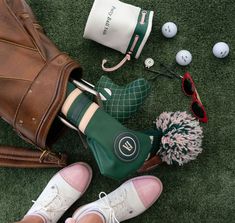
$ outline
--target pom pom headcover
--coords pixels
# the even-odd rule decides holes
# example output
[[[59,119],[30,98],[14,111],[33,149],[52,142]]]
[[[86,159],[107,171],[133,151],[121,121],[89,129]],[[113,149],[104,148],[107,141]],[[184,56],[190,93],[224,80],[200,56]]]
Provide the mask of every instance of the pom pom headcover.
[[[203,151],[201,147],[203,135],[202,128],[199,124],[199,121],[190,115],[185,112],[177,112],[163,112],[156,120],[156,129],[161,135],[160,141],[160,145],[159,149],[157,153],[161,158],[163,162],[165,162],[170,165],[175,163],[181,166],[182,165],[192,160],[195,160],[198,155]]]

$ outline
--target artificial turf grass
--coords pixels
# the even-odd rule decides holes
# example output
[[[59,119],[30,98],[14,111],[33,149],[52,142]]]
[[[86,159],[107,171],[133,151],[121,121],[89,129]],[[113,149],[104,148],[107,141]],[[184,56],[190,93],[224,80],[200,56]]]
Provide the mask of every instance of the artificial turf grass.
[[[162,0],[158,1],[126,0],[126,2],[155,11],[153,30],[139,60],[133,60],[118,71],[109,75],[112,80],[118,84],[125,84],[140,77],[148,78],[149,73],[143,71],[143,61],[148,57],[152,57],[156,63],[154,69],[161,68],[156,61],[161,61],[170,66],[173,70],[183,74],[184,68],[175,65],[175,54],[181,49],[188,49],[193,54],[193,63],[186,68],[191,72],[203,103],[208,113],[209,119],[208,124],[202,124],[204,130],[203,153],[199,155],[198,159],[182,167],[177,167],[162,165],[150,173],[160,178],[164,185],[163,193],[155,205],[142,215],[127,222],[214,222],[234,222],[235,185],[234,174],[235,167],[234,154],[235,123],[234,119],[235,111],[234,92],[235,82],[234,70],[235,66],[233,49],[235,45],[234,14],[234,2],[226,0],[196,1],[191,0],[179,1]],[[106,57],[118,62],[124,55],[82,38],[85,23],[93,1],[57,0],[30,0],[29,2],[38,19],[48,35],[58,46],[61,50],[66,52],[81,63],[84,70],[84,79],[94,83],[103,75],[108,75],[101,71],[101,60]],[[57,172],[57,169],[28,170],[0,168],[1,201],[0,222],[4,223],[13,222],[23,216],[46,184],[53,174]],[[145,129],[152,125],[152,121],[163,111],[189,110],[191,99],[183,95],[180,88],[180,81],[161,78],[151,82],[152,90],[150,96],[137,114],[130,119],[126,124],[130,128],[137,130]],[[69,130],[54,146],[56,150],[68,152],[70,162],[81,161],[86,161],[93,167],[94,176],[88,191],[65,215],[69,216],[75,208],[88,202],[95,200],[100,191],[110,192],[118,186],[123,181],[114,181],[100,175],[94,159],[89,151],[82,148],[80,140],[75,132]],[[19,139],[9,125],[0,120],[0,144],[23,146],[29,146]],[[212,54],[213,43],[223,40],[229,43],[231,51],[229,57],[222,60],[216,59]],[[179,32],[175,38],[168,40],[161,36],[160,28],[166,21],[173,21],[177,23]]]

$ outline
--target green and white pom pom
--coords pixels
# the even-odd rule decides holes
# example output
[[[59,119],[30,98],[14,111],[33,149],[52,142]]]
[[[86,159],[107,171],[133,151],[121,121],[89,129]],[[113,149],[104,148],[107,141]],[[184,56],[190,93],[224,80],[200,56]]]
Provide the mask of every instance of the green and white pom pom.
[[[160,148],[157,153],[161,157],[162,161],[170,165],[176,163],[181,166],[186,163],[192,160],[195,160],[198,155],[202,152],[201,143],[202,145],[203,132],[198,120],[185,112],[181,112],[165,112],[160,115],[156,120],[156,129],[162,133],[161,143],[160,144]]]

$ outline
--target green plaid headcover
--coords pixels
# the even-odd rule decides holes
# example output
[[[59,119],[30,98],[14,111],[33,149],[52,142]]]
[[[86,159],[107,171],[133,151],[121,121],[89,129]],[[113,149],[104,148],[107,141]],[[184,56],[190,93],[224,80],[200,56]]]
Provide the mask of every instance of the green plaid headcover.
[[[125,86],[120,86],[113,83],[111,79],[106,76],[102,76],[98,82],[95,88],[106,100],[103,101],[104,110],[108,113],[113,117],[122,122],[131,117],[138,109],[143,103],[145,99],[150,93],[150,85],[146,79],[142,78],[138,79],[130,83]]]

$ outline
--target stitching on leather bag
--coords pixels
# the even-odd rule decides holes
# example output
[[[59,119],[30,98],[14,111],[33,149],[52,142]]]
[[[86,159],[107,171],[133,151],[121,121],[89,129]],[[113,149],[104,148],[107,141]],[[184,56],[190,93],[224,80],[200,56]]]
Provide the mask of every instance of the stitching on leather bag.
[[[0,73],[0,79],[10,80],[14,80],[21,81],[30,82],[31,84],[31,81],[29,80],[17,78],[6,77],[2,77]]]
[[[28,34],[25,29],[22,23],[20,23],[14,12],[12,10],[8,5],[6,1],[6,0],[3,1],[3,2],[11,15],[12,15],[14,19],[17,23],[22,31],[24,32],[27,37],[28,35]]]
[[[33,48],[19,44],[9,41],[1,39],[0,38],[0,42],[7,43],[5,44],[15,45],[15,46],[23,48],[37,52],[37,49],[35,48]]]
[[[12,10],[8,5],[6,2],[6,0],[4,0],[4,3],[9,12],[13,17],[14,19],[17,23],[21,29],[25,34],[32,42],[35,47],[35,49],[41,56],[44,61],[46,61],[46,60],[42,54],[39,48],[29,32],[28,32],[26,28],[19,20],[15,14]],[[24,14],[26,13],[21,13]]]
[[[38,30],[37,29],[32,21],[29,16],[25,16],[26,13],[23,13],[24,16],[22,18],[24,19],[24,23],[23,26],[29,37],[33,43],[37,50],[37,51],[40,55],[43,60],[46,61],[46,57],[44,56],[42,51],[37,43],[37,39],[39,39],[40,38],[38,34]],[[29,28],[28,27],[26,22],[28,21],[28,19],[32,26],[31,28],[35,31],[32,33],[31,33]]]
[[[58,88],[59,85],[61,88],[61,84],[59,83],[63,83],[66,79],[68,82],[69,75],[62,75],[61,73],[66,73],[72,68],[70,67],[74,68],[73,67],[74,62],[73,61],[69,61],[64,67],[64,65],[60,67],[59,73],[60,73],[60,78],[57,84],[57,89],[53,98],[51,102],[49,108],[48,106],[47,112],[44,113],[44,117],[43,117],[41,122],[39,126],[38,127],[36,135],[36,143],[38,144],[39,141],[41,141],[41,135],[39,135],[39,133],[44,132],[44,136],[45,136],[45,132],[49,133],[49,128],[50,128],[54,120],[53,118],[53,120],[50,118],[46,118],[48,115],[48,111],[50,111],[52,106],[52,104],[55,99],[55,98],[59,97],[58,94],[62,94],[61,90],[59,89]],[[44,128],[46,127],[41,125],[43,125],[44,120],[48,120],[46,121],[50,123],[47,125],[47,129]],[[61,107],[63,102],[63,100],[60,101],[62,102],[58,102],[58,106],[56,107]],[[51,60],[53,60],[57,58],[62,55],[66,55],[65,54],[61,54],[56,57]],[[42,126],[44,129],[45,130],[42,130]],[[59,112],[55,112],[53,113],[57,113]],[[52,115],[52,113],[49,114]],[[63,79],[66,78],[65,80]],[[47,133],[46,136],[47,138]]]

